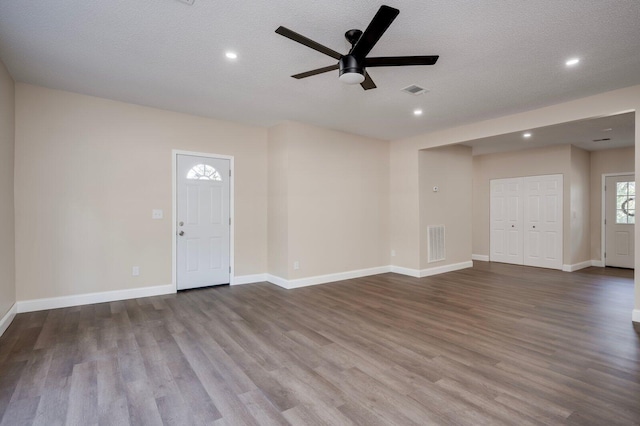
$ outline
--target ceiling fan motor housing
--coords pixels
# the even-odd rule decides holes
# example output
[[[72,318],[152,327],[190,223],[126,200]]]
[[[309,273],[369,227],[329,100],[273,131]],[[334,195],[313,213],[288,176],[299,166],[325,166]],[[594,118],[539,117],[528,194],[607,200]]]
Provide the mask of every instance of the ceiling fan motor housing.
[[[339,76],[340,80],[348,84],[358,84],[364,81],[364,68],[353,55],[345,55],[340,58],[339,63]]]

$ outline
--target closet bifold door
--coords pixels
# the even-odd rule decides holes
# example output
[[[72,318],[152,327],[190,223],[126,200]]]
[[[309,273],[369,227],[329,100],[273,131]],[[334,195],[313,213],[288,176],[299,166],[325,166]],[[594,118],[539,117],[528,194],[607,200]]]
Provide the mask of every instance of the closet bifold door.
[[[563,175],[546,175],[527,177],[523,178],[524,202],[524,265],[556,269],[562,269],[563,255]]]
[[[562,215],[563,211],[563,175],[547,175],[490,180],[490,261],[556,269],[562,269],[563,233]]]
[[[510,178],[508,179],[496,179],[490,181],[490,261],[523,265],[523,213],[522,196],[523,178]]]

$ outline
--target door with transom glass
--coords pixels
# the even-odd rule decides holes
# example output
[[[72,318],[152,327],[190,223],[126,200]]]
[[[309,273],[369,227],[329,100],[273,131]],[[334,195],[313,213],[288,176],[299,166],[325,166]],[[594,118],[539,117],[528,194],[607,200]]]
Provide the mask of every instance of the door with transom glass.
[[[177,177],[177,217],[176,230],[177,234],[176,261],[178,290],[230,283],[230,159],[213,158],[178,154],[176,167]]]
[[[635,175],[621,175],[619,176],[606,176],[605,181],[605,266],[628,268],[634,268],[635,199]]]

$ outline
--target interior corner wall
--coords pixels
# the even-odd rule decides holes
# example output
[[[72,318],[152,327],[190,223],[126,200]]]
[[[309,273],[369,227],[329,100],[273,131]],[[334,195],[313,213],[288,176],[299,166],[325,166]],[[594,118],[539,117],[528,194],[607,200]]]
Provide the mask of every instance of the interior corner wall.
[[[270,183],[269,212],[278,214],[270,219],[269,236],[269,274],[292,280],[389,266],[389,142],[354,135],[294,122],[287,122],[269,130],[269,177],[278,180]],[[276,229],[280,229],[280,235],[272,234]],[[279,253],[274,253],[275,246],[279,248]],[[294,261],[300,266],[294,269]],[[282,265],[286,258],[286,268]]]
[[[565,264],[575,265],[591,261],[590,250],[591,241],[590,212],[590,152],[574,146],[570,146],[571,152],[570,203],[570,258],[563,260]]]
[[[287,131],[289,127],[287,124],[281,124],[268,129],[268,245],[267,249],[268,255],[268,266],[267,273],[285,279],[289,278],[288,268],[289,262],[288,197],[289,193],[288,188],[289,179],[288,144]]]
[[[16,302],[15,259],[15,253],[14,204],[14,151],[15,131],[14,127],[15,117],[15,83],[2,62],[0,62],[0,201],[0,250],[0,320],[4,317]]]
[[[603,261],[602,254],[602,228],[603,224],[602,213],[602,175],[616,173],[635,173],[635,147],[624,148],[598,151],[591,152],[590,161],[590,210],[591,214],[590,219],[590,259]]]
[[[480,155],[473,157],[473,254],[490,256],[490,180],[495,179],[542,175],[563,174],[563,224],[563,264],[569,264],[572,257],[571,244],[570,208],[571,204],[571,145],[560,145],[529,150]]]
[[[16,284],[18,301],[172,284],[172,149],[234,156],[234,173],[235,275],[263,274],[267,268],[267,129],[188,115],[24,84],[16,84],[15,202],[16,218]],[[152,209],[164,209],[164,220],[151,220]],[[140,266],[140,276],[132,277],[132,266]]]
[[[390,148],[390,248],[396,255],[390,260],[394,266],[416,270],[420,270],[420,208],[419,185],[419,149],[413,144],[407,144],[400,142],[392,142]]]
[[[458,145],[423,150],[419,152],[420,212],[420,263],[421,269],[426,269],[456,264],[471,261],[472,247],[470,237],[472,230],[472,187],[473,173],[471,148],[466,146]],[[445,242],[446,260],[428,263],[428,229],[429,225],[445,225]],[[434,191],[436,185],[438,190]]]

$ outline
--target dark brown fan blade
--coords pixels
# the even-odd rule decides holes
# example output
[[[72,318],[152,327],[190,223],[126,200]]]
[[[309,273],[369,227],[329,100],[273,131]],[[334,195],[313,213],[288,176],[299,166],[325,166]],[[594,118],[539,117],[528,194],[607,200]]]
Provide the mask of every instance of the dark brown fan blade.
[[[433,55],[429,56],[410,56],[388,57],[381,57],[365,58],[365,66],[368,67],[402,66],[419,65],[434,65],[437,61],[439,57],[438,55]]]
[[[385,5],[382,5],[372,20],[367,28],[351,50],[350,53],[360,60],[366,57],[366,56],[371,50],[399,13],[399,10]]]
[[[293,78],[300,79],[312,76],[330,71],[335,70],[339,68],[338,64],[337,64],[329,66],[309,71],[297,74],[292,76]]]
[[[368,90],[373,89],[377,87],[367,72],[365,70],[364,77],[365,75],[365,79],[361,84],[360,82],[361,87],[365,90]]]
[[[292,40],[304,45],[317,51],[325,54],[335,59],[339,60],[342,56],[341,54],[308,38],[282,26],[280,26],[275,32]]]

